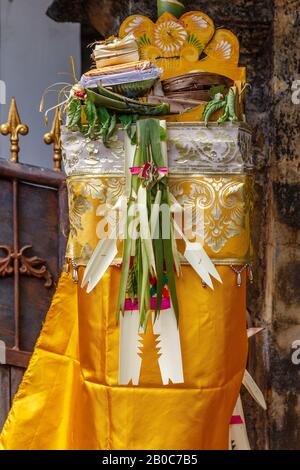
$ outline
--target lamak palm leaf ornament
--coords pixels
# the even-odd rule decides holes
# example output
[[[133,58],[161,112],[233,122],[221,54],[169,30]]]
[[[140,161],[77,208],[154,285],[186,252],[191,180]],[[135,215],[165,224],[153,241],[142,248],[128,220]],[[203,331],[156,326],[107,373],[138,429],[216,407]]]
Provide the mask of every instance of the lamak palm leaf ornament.
[[[150,60],[163,69],[162,80],[173,76],[176,69],[176,75],[188,73],[192,69],[196,71],[201,71],[221,74],[235,80],[245,81],[245,68],[238,67],[239,55],[239,42],[236,36],[230,31],[224,28],[215,29],[214,23],[210,17],[201,11],[191,11],[178,16],[179,10],[174,7],[180,7],[181,2],[170,1],[161,3],[169,3],[171,7],[158,10],[160,15],[156,23],[142,15],[131,15],[120,26],[119,34],[121,38],[131,33],[135,35],[139,45],[140,54],[143,59]]]

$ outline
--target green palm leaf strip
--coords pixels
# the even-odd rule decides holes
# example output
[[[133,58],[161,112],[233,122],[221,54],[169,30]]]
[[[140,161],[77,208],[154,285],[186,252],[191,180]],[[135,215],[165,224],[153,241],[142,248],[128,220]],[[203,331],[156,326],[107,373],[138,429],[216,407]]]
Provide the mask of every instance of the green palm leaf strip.
[[[140,46],[151,45],[151,42],[146,33],[145,33],[139,38],[139,42]]]
[[[178,18],[183,14],[185,10],[185,6],[183,2],[178,0],[157,0],[157,4],[158,16],[159,18],[163,13],[168,12],[175,16],[177,18]]]
[[[218,124],[222,124],[229,121],[233,123],[238,122],[238,117],[236,113],[237,90],[235,86],[231,86],[227,94],[223,99],[218,97],[214,98],[207,103],[204,109],[202,117],[207,125],[210,117],[218,110],[224,108],[224,112],[217,122]],[[210,96],[215,96],[219,94],[224,96],[224,85],[221,86],[211,87],[210,92]]]
[[[168,193],[167,176],[157,178],[151,186],[147,185],[147,180],[143,180],[139,175],[132,175],[127,217],[126,238],[123,245],[123,260],[119,294],[117,306],[117,318],[120,311],[124,313],[126,294],[132,299],[136,295],[139,305],[140,325],[145,331],[151,311],[150,306],[150,276],[156,275],[156,295],[155,317],[159,316],[165,275],[166,274],[171,299],[175,314],[178,320],[178,305],[175,282],[174,261],[174,246],[172,238],[172,220]],[[166,166],[161,146],[161,140],[165,138],[165,133],[161,130],[159,120],[151,118],[137,121],[137,145],[133,161],[133,166],[142,168],[144,164],[149,163],[157,167],[162,167]],[[137,241],[133,239],[134,232],[133,228],[138,228],[140,235]],[[164,216],[167,220],[163,220],[161,207],[164,203]],[[130,263],[134,248],[134,262]],[[152,229],[154,224],[155,230],[150,233],[150,225]],[[167,223],[167,231],[162,223]],[[154,234],[159,236],[153,238]],[[168,208],[166,217],[166,207]]]
[[[200,55],[204,48],[203,44],[201,42],[196,36],[194,33],[191,33],[188,37],[188,42],[195,47],[196,47]]]

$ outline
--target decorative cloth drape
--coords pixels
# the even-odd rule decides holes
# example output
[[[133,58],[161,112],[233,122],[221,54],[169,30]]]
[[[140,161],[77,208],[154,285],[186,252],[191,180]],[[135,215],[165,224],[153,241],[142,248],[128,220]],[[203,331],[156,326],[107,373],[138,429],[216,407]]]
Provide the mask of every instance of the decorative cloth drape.
[[[141,336],[141,373],[138,385],[118,385],[119,344],[119,327],[116,323],[115,314],[120,275],[119,254],[94,290],[89,295],[80,286],[85,266],[98,241],[97,226],[101,220],[101,204],[108,202],[113,206],[126,187],[126,164],[123,133],[119,131],[107,150],[100,142],[90,142],[80,134],[63,130],[62,139],[69,194],[70,237],[66,255],[78,269],[79,283],[73,283],[72,272],[62,274],[38,342],[2,433],[0,442],[3,449],[227,449],[229,427],[244,373],[247,353],[246,312],[246,277],[249,272],[252,252],[250,232],[252,189],[250,146],[251,135],[246,125],[220,125],[185,124],[168,124],[169,188],[179,204],[200,205],[204,211],[204,248],[215,264],[223,283],[214,283],[214,291],[203,284],[190,265],[182,264],[182,276],[176,281],[180,312],[179,327],[184,377],[184,383],[163,385],[158,363],[157,338],[150,323],[146,333]]]

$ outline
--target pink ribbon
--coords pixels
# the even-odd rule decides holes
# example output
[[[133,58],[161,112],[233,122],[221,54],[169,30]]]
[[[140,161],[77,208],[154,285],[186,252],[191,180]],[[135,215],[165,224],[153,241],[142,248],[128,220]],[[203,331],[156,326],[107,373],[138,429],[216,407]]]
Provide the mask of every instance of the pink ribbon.
[[[145,178],[147,177],[147,171],[151,168],[151,164],[148,162],[146,163],[145,163],[142,169],[142,177]]]
[[[146,164],[142,167],[130,167],[130,173],[133,175],[139,175],[142,170],[142,176],[144,179],[147,175],[147,170],[149,169],[150,163]],[[166,174],[164,175],[168,174],[168,168],[166,167],[158,167],[157,169],[159,173]]]
[[[125,306],[124,310],[127,311],[135,311],[139,310],[138,301],[138,299],[135,299],[133,303],[128,297],[125,301]],[[170,298],[163,297],[160,308],[161,310],[165,310],[170,308],[171,306]],[[151,310],[155,310],[156,304],[156,299],[157,298],[153,297],[150,300],[150,306]]]
[[[138,175],[140,172],[140,167],[130,167],[130,171],[132,175]]]
[[[240,415],[233,415],[231,418],[230,424],[233,425],[239,424],[243,424],[243,421]]]
[[[159,173],[168,174],[168,168],[166,167],[158,167],[158,171]]]

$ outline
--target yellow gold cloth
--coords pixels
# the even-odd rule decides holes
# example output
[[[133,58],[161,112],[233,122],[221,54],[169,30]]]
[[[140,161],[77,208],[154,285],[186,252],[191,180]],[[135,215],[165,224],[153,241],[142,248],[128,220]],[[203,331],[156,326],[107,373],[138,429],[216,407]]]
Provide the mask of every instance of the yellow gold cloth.
[[[242,274],[242,285],[238,288],[236,274],[229,265],[249,263],[252,251],[249,230],[251,211],[251,177],[244,174],[220,175],[170,176],[170,189],[180,204],[200,201],[204,208],[205,227],[204,248],[216,264],[224,284],[214,283],[215,291],[203,286],[200,279],[190,266],[182,265],[182,276],[177,281],[180,314],[179,327],[183,361],[184,384],[163,386],[158,365],[158,353],[151,325],[143,339],[141,376],[139,386],[118,386],[119,327],[115,320],[116,298],[119,287],[120,268],[116,265],[110,267],[94,290],[88,295],[80,286],[85,265],[97,243],[96,229],[101,217],[100,205],[108,201],[112,206],[125,189],[125,176],[93,175],[68,177],[70,216],[70,237],[66,255],[79,263],[79,284],[73,283],[71,275],[62,274],[38,342],[0,438],[0,448],[7,449],[227,449],[230,419],[239,393],[247,357],[246,312],[246,269]]]
[[[185,383],[181,385],[162,386],[158,365],[154,339],[149,327],[144,342],[141,377],[139,386],[118,386],[118,347],[119,329],[115,320],[115,302],[119,279],[119,268],[114,266],[108,270],[95,290],[88,294],[72,281],[70,275],[63,273],[29,366],[15,399],[1,436],[1,449],[206,449],[226,449],[228,445],[228,432],[231,415],[237,399],[246,362],[247,346],[245,308],[245,276],[241,288],[236,288],[236,274],[227,266],[219,266],[218,270],[223,280],[223,285],[216,285],[214,291],[202,287],[199,278],[189,266],[183,266],[183,277],[177,281],[180,310],[180,332]],[[80,282],[83,271],[81,267],[79,271]]]

